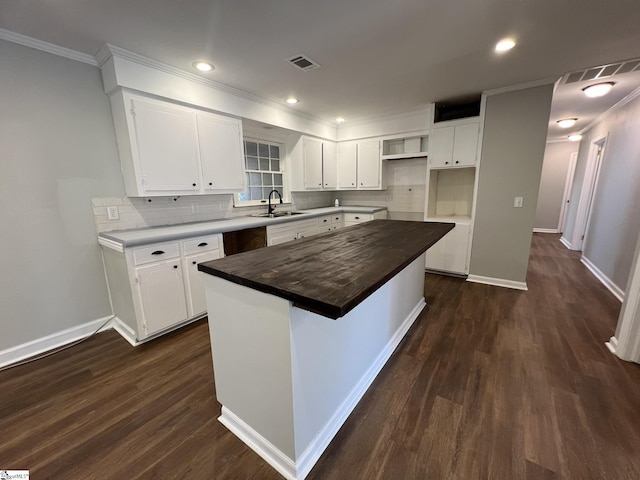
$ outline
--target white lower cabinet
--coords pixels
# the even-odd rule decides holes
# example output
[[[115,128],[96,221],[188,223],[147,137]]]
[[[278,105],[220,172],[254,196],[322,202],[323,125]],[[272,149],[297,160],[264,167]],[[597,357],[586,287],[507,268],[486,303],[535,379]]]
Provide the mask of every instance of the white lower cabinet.
[[[344,225],[345,227],[374,220],[375,219],[387,219],[387,211],[385,210],[371,214],[365,213],[344,213]]]
[[[116,329],[129,341],[134,345],[174,328],[206,313],[206,304],[202,273],[197,271],[197,264],[223,257],[222,235],[215,234],[125,249],[121,252],[104,246],[103,255],[107,279],[116,321]]]
[[[426,255],[426,268],[429,270],[448,272],[460,274],[468,274],[468,266],[467,262],[468,254],[470,225],[465,223],[456,223],[455,228],[448,233],[434,245],[427,250]]]

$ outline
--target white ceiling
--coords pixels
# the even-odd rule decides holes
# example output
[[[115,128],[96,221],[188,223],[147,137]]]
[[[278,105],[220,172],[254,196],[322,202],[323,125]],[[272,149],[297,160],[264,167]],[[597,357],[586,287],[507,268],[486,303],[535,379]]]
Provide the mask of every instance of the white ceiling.
[[[192,61],[203,59],[215,63],[216,70],[204,76],[282,104],[288,95],[298,96],[300,103],[290,108],[329,122],[341,115],[351,121],[421,108],[430,102],[543,79],[557,79],[567,72],[640,56],[640,8],[635,0],[447,0],[181,0],[61,0],[51,1],[1,0],[0,5],[0,28],[2,28],[94,56],[105,42],[192,72]],[[574,113],[585,100],[571,92],[580,90],[574,83],[563,102],[564,86],[558,88],[552,115],[570,116],[598,115],[594,112]],[[320,64],[320,68],[303,73],[284,60],[301,52]],[[512,35],[519,43],[512,51],[500,56],[492,51],[497,39]]]

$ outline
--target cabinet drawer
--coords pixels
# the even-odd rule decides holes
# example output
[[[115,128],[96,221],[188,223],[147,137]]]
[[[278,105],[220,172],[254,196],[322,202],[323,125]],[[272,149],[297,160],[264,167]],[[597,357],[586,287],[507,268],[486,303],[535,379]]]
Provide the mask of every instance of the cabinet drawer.
[[[344,216],[344,222],[347,223],[358,223],[365,222],[373,220],[373,215],[369,214],[355,213],[345,213]]]
[[[328,226],[326,227],[330,226],[330,225],[332,221],[332,217],[331,215],[327,215],[327,216],[318,217],[318,226],[322,228],[323,227]]]
[[[137,248],[133,250],[133,256],[135,265],[139,265],[179,257],[180,255],[179,243],[156,244],[148,247]]]
[[[207,251],[215,250],[220,249],[220,235],[211,235],[190,239],[182,242],[183,247],[185,255],[190,255]]]
[[[340,225],[344,222],[344,218],[343,214],[335,214],[331,216],[331,224],[335,226],[339,226]]]

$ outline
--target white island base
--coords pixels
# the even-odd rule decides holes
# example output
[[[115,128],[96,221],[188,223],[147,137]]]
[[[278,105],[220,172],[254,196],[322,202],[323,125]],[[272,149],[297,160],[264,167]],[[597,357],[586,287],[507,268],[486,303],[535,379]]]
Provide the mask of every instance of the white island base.
[[[253,289],[204,273],[217,398],[222,405],[222,413],[218,420],[286,478],[296,480],[305,478],[371,384],[424,307],[424,273],[425,255],[422,254],[343,317],[334,320],[296,307],[288,300]]]

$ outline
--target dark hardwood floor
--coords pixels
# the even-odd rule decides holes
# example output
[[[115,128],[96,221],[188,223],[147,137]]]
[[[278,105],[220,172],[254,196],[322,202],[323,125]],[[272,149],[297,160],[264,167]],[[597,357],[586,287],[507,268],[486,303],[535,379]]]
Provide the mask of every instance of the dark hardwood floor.
[[[426,291],[428,306],[307,478],[315,480],[430,479],[640,479],[640,365],[623,362],[610,354],[603,343],[614,333],[620,304],[579,262],[579,256],[561,246],[556,235],[535,235],[533,242],[526,292],[470,283],[453,278],[427,274]],[[37,362],[0,372],[0,469],[30,469],[32,479],[280,479],[278,474],[216,420],[220,407],[215,397],[207,324],[202,321],[135,349],[113,332],[104,333],[70,349]]]

